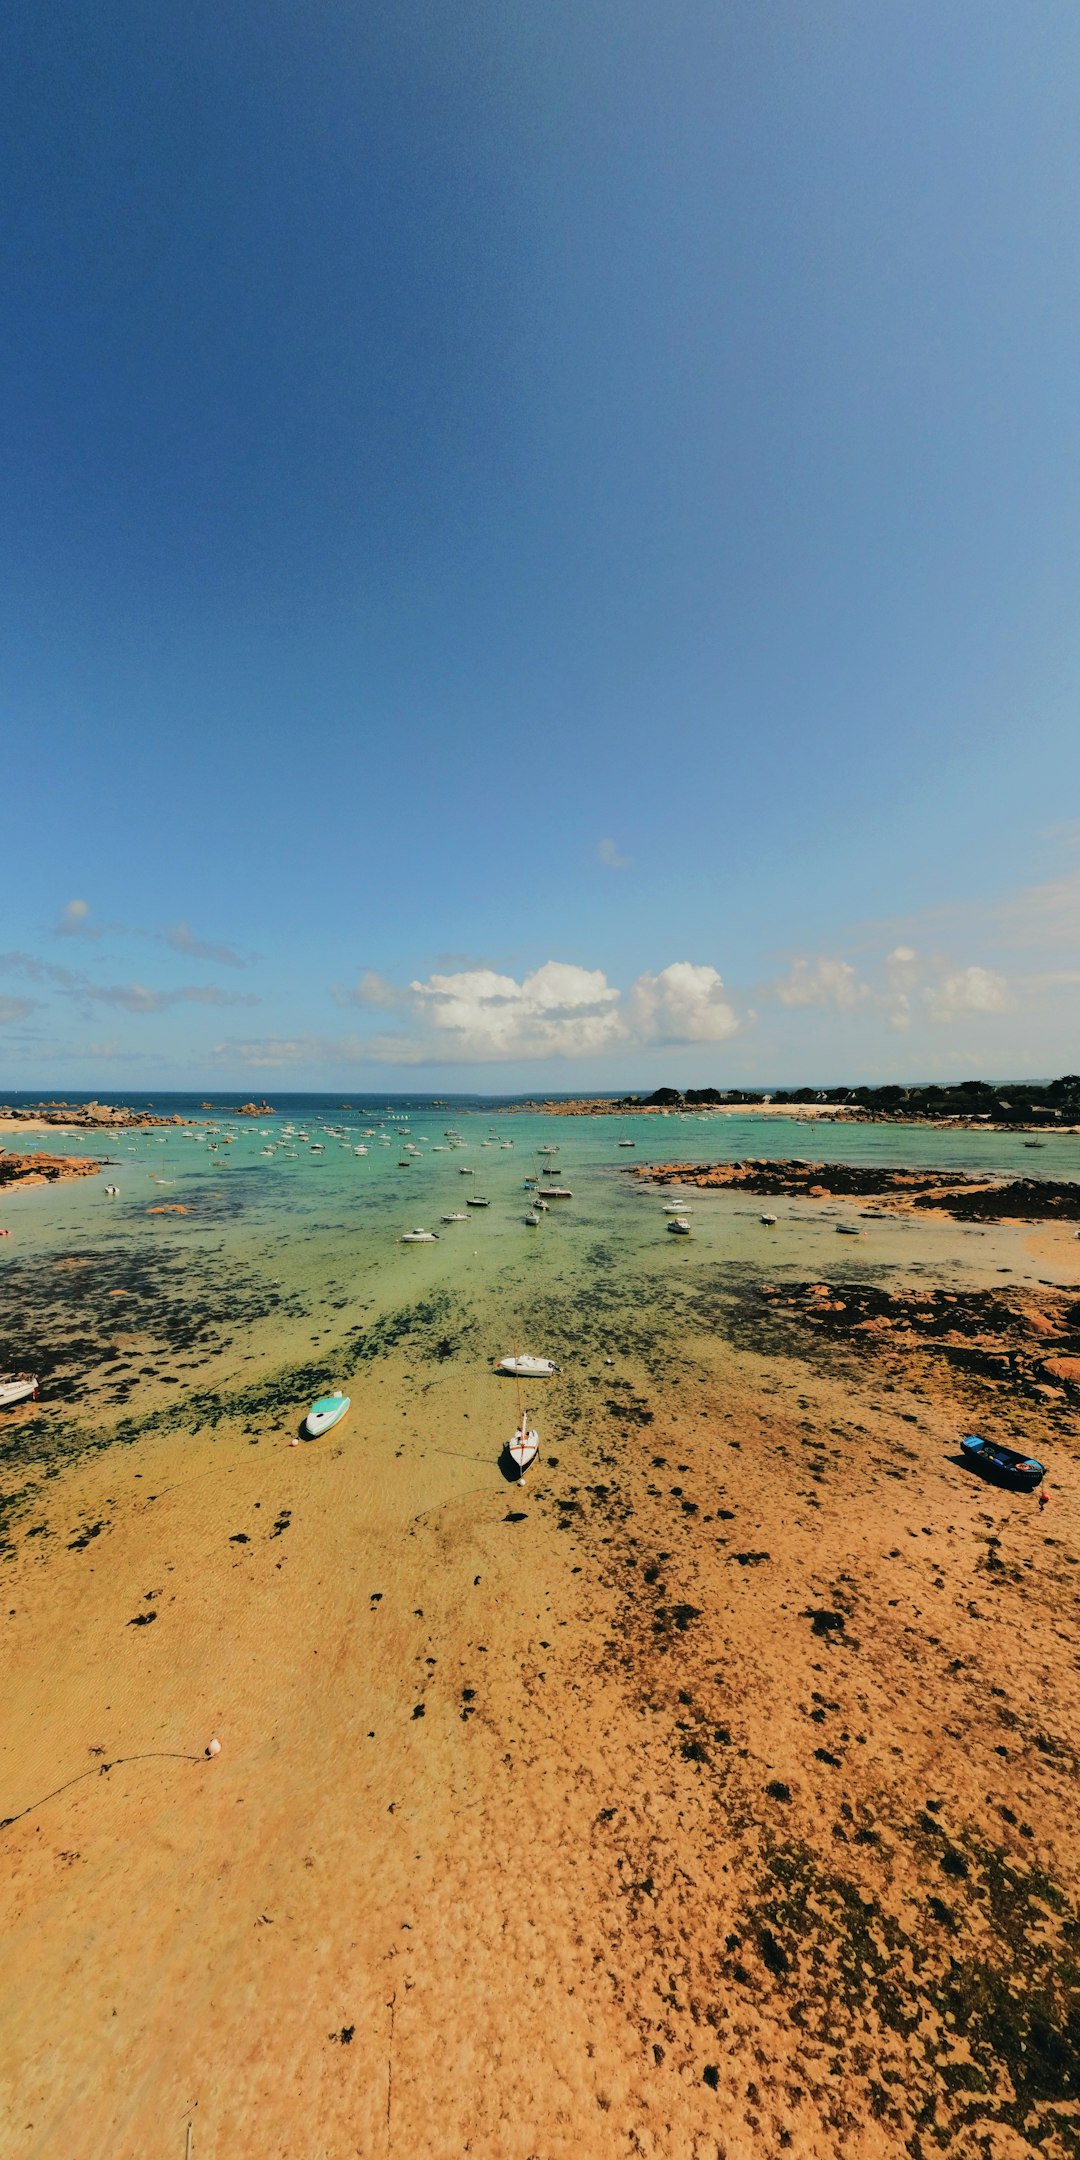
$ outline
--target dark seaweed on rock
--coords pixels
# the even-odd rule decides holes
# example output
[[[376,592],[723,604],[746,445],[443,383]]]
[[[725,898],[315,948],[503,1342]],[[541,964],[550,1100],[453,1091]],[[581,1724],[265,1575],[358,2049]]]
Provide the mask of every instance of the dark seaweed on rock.
[[[1048,1400],[1080,1397],[1080,1307],[1070,1293],[1059,1291],[1013,1291],[885,1290],[869,1279],[762,1286],[758,1296],[759,1309],[786,1347],[794,1347],[800,1334],[805,1344],[807,1330],[836,1344],[894,1359],[928,1352],[951,1368]]]
[[[121,1400],[132,1384],[135,1361],[153,1357],[158,1364],[184,1352],[206,1356],[226,1350],[248,1326],[276,1314],[293,1317],[302,1310],[300,1301],[225,1256],[200,1249],[197,1258],[182,1248],[124,1243],[10,1262],[5,1271],[4,1331],[0,1341],[0,1366],[24,1364],[30,1352],[50,1403],[72,1402],[84,1392],[88,1375],[111,1382],[114,1400]]]

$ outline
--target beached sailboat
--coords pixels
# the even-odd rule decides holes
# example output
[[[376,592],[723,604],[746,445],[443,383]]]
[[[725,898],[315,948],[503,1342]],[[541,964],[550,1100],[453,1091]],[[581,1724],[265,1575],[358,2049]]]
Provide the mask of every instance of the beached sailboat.
[[[531,1355],[515,1355],[497,1361],[495,1369],[497,1373],[512,1376],[516,1378],[539,1378],[552,1376],[559,1370],[551,1360]]]
[[[538,1432],[528,1427],[528,1411],[522,1408],[520,1423],[507,1444],[507,1452],[518,1469],[520,1483],[524,1480],[525,1472],[536,1459],[539,1446]]]

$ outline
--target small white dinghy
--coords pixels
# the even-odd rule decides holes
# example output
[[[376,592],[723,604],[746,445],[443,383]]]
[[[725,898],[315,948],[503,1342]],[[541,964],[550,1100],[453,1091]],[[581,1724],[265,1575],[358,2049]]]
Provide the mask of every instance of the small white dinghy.
[[[460,1210],[444,1214],[440,1219],[445,1223],[450,1223],[467,1221],[469,1218],[465,1210]]]
[[[25,1401],[38,1399],[38,1376],[27,1374],[0,1374],[0,1408],[13,1407]]]
[[[438,1241],[438,1234],[422,1227],[418,1227],[410,1232],[403,1234],[399,1242],[412,1244],[434,1242]]]
[[[523,1480],[526,1471],[535,1460],[538,1452],[539,1440],[537,1432],[528,1428],[527,1420],[528,1412],[523,1410],[520,1424],[507,1444],[507,1452],[519,1471],[519,1482]]]
[[[339,1422],[350,1407],[350,1397],[338,1393],[317,1399],[312,1405],[304,1421],[304,1430],[309,1438],[317,1438]]]
[[[532,1227],[540,1226],[540,1214],[534,1210],[530,1210],[525,1215],[523,1219],[525,1225]]]
[[[520,1378],[540,1378],[553,1376],[558,1368],[550,1359],[529,1355],[507,1357],[498,1361],[495,1368],[498,1373]]]
[[[690,1236],[692,1225],[683,1216],[677,1216],[668,1220],[666,1227],[669,1233]]]
[[[768,1213],[762,1213],[759,1219],[762,1225],[771,1227],[776,1225],[778,1219],[774,1214]]]
[[[664,1206],[664,1212],[669,1215],[685,1216],[693,1212],[692,1206],[682,1202],[666,1202]]]

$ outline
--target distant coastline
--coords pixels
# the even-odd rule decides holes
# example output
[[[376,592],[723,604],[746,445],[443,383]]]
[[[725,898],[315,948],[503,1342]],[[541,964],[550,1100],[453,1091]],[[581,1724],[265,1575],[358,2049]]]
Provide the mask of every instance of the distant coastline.
[[[995,1086],[978,1080],[949,1086],[929,1085],[782,1090],[770,1091],[659,1088],[647,1096],[531,1100],[516,1106],[532,1112],[556,1116],[672,1115],[687,1112],[811,1121],[897,1124],[975,1130],[1080,1132],[1080,1075],[1067,1075],[1053,1081],[1031,1081]]]

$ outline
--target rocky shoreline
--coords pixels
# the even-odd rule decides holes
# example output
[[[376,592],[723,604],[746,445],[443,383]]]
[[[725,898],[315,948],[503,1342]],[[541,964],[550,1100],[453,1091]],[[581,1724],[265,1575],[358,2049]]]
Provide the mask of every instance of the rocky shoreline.
[[[0,1187],[27,1187],[97,1174],[103,1165],[96,1160],[84,1157],[50,1155],[42,1152],[21,1155],[0,1148]]]
[[[1032,1178],[971,1177],[944,1171],[922,1171],[854,1165],[751,1159],[719,1164],[683,1163],[634,1164],[628,1174],[661,1186],[676,1184],[711,1190],[733,1190],[765,1197],[793,1197],[823,1200],[838,1198],[871,1198],[880,1204],[879,1212],[902,1213],[927,1210],[958,1221],[1080,1221],[1080,1184]]]
[[[97,1102],[79,1103],[52,1100],[30,1105],[0,1105],[0,1128],[22,1124],[37,1128],[44,1126],[81,1130],[128,1129],[183,1126],[191,1122],[178,1114],[163,1116]]]

